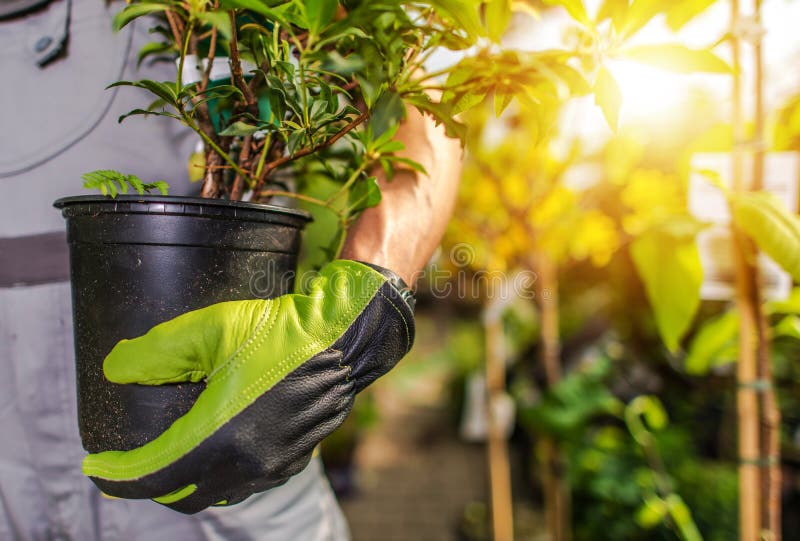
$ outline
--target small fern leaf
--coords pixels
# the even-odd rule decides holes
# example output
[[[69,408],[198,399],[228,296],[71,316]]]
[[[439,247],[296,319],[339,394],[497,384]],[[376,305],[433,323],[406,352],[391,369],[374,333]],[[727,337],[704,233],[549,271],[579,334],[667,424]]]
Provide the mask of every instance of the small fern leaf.
[[[144,183],[135,175],[130,174],[126,176],[126,180],[136,191],[139,195],[143,195],[146,189]]]
[[[140,178],[135,175],[126,175],[114,170],[98,170],[81,175],[84,181],[83,187],[90,189],[97,189],[105,196],[115,197],[120,193],[127,194],[131,187],[140,195],[153,190],[157,190],[165,196],[168,192],[168,184],[164,181],[159,181],[145,184]]]

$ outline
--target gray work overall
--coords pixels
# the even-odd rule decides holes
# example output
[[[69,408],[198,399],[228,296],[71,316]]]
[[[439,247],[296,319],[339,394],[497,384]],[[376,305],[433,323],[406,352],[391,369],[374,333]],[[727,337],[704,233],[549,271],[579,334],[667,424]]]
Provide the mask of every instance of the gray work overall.
[[[51,203],[58,197],[82,193],[80,174],[97,169],[116,169],[149,180],[168,179],[175,194],[185,193],[186,164],[195,139],[175,122],[163,119],[135,117],[118,126],[118,115],[150,103],[149,95],[136,89],[104,90],[105,85],[119,79],[172,79],[174,67],[164,63],[136,69],[136,53],[143,43],[153,40],[144,28],[128,28],[116,35],[111,32],[111,11],[121,8],[122,2],[114,2],[109,10],[103,0],[0,0],[0,303],[0,541],[21,540],[127,541],[242,540],[310,541],[347,539],[347,528],[317,459],[283,486],[229,508],[214,508],[193,516],[185,516],[151,502],[106,499],[79,470],[84,453],[78,438],[70,299],[63,219]]]

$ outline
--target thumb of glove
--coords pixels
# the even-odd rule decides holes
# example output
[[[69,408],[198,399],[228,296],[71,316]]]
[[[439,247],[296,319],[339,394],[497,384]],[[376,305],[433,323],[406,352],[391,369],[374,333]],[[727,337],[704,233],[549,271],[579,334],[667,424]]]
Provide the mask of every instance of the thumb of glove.
[[[114,347],[104,361],[103,367],[106,378],[113,383],[125,384],[136,383],[146,385],[201,381],[217,370],[233,356],[252,330],[266,314],[264,300],[224,302],[186,313],[154,327],[144,335],[130,340],[122,340]]]

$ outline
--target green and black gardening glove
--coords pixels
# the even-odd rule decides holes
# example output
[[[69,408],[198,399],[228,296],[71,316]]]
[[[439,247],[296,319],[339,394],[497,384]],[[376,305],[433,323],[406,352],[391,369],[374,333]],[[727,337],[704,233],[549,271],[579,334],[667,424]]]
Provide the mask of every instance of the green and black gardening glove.
[[[316,445],[344,421],[352,406],[355,394],[392,368],[409,350],[414,340],[413,297],[404,282],[391,271],[353,261],[338,260],[326,265],[312,284],[308,295],[292,294],[269,300],[230,301],[193,311],[156,326],[142,337],[119,342],[104,361],[104,373],[111,382],[153,385],[204,380],[208,383],[189,412],[151,442],[130,451],[107,451],[86,456],[82,469],[105,494],[125,498],[150,498],[180,512],[194,513],[213,505],[232,505],[251,495],[282,484],[306,466]]]

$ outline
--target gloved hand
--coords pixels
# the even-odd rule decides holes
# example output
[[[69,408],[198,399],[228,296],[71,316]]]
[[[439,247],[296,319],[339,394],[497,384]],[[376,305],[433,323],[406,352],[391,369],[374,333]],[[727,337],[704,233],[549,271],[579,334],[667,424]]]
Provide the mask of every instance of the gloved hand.
[[[338,260],[326,265],[312,284],[309,295],[290,294],[271,300],[229,301],[187,313],[158,325],[140,338],[120,341],[104,361],[104,373],[111,382],[153,385],[204,380],[208,383],[189,412],[174,422],[164,433],[141,447],[127,451],[107,451],[85,457],[83,470],[105,494],[125,498],[151,498],[180,512],[194,513],[213,505],[232,505],[251,495],[282,484],[306,466],[316,445],[344,421],[352,406],[354,395],[393,367],[409,350],[414,340],[413,298],[402,280],[390,271],[353,261]]]

